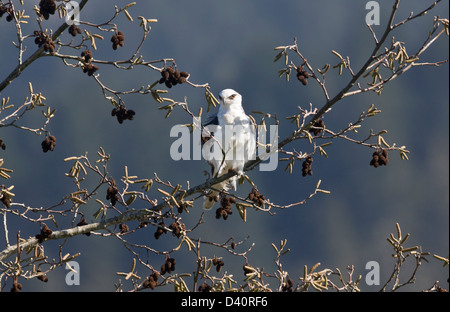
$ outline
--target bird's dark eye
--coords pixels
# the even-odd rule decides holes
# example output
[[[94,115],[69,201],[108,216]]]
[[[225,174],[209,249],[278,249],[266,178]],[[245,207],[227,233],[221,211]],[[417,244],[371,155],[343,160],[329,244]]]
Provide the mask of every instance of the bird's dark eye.
[[[222,100],[224,99],[219,95],[219,99]]]
[[[230,99],[234,99],[236,96],[236,94],[234,94],[229,97]]]

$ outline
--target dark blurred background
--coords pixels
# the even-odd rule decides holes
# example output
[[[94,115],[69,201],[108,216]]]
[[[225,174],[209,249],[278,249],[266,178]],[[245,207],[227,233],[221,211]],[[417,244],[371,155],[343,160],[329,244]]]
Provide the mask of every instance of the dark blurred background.
[[[340,268],[343,273],[348,265],[355,265],[355,275],[364,275],[359,288],[366,291],[377,291],[382,286],[367,286],[364,281],[366,263],[373,260],[380,263],[382,284],[388,279],[394,267],[391,245],[385,240],[389,233],[396,233],[395,223],[399,222],[404,233],[412,233],[407,246],[422,245],[424,251],[449,256],[449,114],[448,63],[440,67],[420,67],[409,71],[386,86],[381,96],[366,94],[347,98],[334,107],[324,120],[327,127],[336,131],[353,122],[373,103],[383,113],[365,122],[355,138],[365,138],[370,131],[389,130],[384,139],[410,150],[409,161],[402,161],[397,153],[391,152],[389,166],[376,168],[369,166],[372,150],[341,140],[326,149],[329,158],[317,155],[313,164],[313,176],[301,177],[301,163],[297,161],[292,176],[285,172],[282,162],[274,172],[253,171],[248,174],[258,186],[259,191],[276,203],[285,204],[300,201],[313,191],[318,179],[322,180],[321,188],[331,191],[330,195],[320,194],[301,206],[277,211],[275,216],[249,209],[246,224],[235,213],[226,221],[216,219],[214,209],[205,215],[205,222],[191,236],[209,241],[224,242],[231,236],[237,241],[249,239],[236,250],[242,252],[255,242],[248,261],[268,272],[275,272],[275,253],[270,245],[286,238],[291,251],[282,258],[283,268],[295,282],[303,273],[303,266],[321,262],[320,268]],[[373,39],[365,24],[365,1],[237,1],[174,1],[140,1],[129,10],[136,22],[130,23],[123,14],[117,19],[118,27],[125,35],[125,47],[112,51],[108,33],[103,42],[98,39],[94,58],[112,60],[128,58],[142,39],[137,16],[158,19],[141,51],[146,61],[174,57],[179,69],[191,73],[190,81],[197,84],[209,83],[214,94],[225,88],[232,88],[242,94],[246,113],[256,110],[276,114],[281,121],[279,130],[281,140],[294,128],[284,118],[298,112],[298,107],[307,108],[310,102],[319,109],[324,103],[322,91],[312,80],[305,88],[293,76],[289,83],[276,75],[284,62],[274,63],[275,46],[292,44],[296,36],[301,51],[315,69],[338,62],[331,49],[349,57],[356,72],[373,50]],[[125,97],[127,108],[135,110],[135,119],[121,124],[110,114],[112,107],[104,98],[98,85],[78,68],[69,68],[59,59],[44,57],[29,66],[1,95],[18,106],[28,94],[28,81],[47,98],[46,103],[57,111],[48,128],[57,138],[55,151],[43,154],[40,144],[43,138],[11,127],[1,129],[0,134],[8,149],[0,152],[6,167],[15,170],[10,180],[1,182],[14,187],[14,200],[35,207],[44,207],[58,203],[61,197],[75,190],[72,181],[64,176],[71,166],[62,159],[87,153],[94,161],[100,145],[111,155],[110,174],[119,182],[126,164],[131,175],[151,179],[155,171],[161,179],[192,186],[204,181],[203,171],[209,168],[203,161],[172,161],[168,150],[174,139],[168,135],[172,125],[193,122],[185,112],[176,109],[168,120],[150,95]],[[114,272],[127,272],[131,266],[131,256],[118,240],[83,235],[66,241],[64,251],[74,253],[80,251],[81,286],[66,286],[64,279],[67,272],[61,267],[50,273],[47,285],[35,279],[24,283],[24,290],[53,291],[112,291],[119,278]],[[435,15],[448,18],[448,1],[444,1],[426,16],[415,20],[394,32],[395,39],[406,43],[409,54],[415,53],[426,38]],[[160,77],[157,72],[141,69],[126,72],[100,65],[100,79],[113,89],[125,90],[151,84]],[[10,42],[17,39],[15,26],[2,18],[0,22],[0,80],[4,79],[17,65],[17,52]],[[416,283],[404,290],[424,290],[439,280],[447,288],[448,269],[430,256],[430,263],[425,263],[419,270]],[[114,14],[114,5],[124,6],[128,1],[89,1],[81,14],[81,20],[100,24]],[[186,97],[193,113],[207,106],[202,89],[196,89],[185,84],[171,88],[167,96],[181,101]],[[223,250],[205,247],[201,251],[205,257],[222,256],[226,265],[221,269],[232,273],[237,281],[243,281],[243,259],[232,256]],[[148,228],[126,239],[166,250],[175,247],[179,242],[168,234],[155,241],[153,228]],[[449,58],[448,37],[442,36],[420,59],[431,62]],[[20,229],[22,237],[34,236],[39,230],[38,226],[8,216],[10,241]],[[403,1],[396,17],[397,22],[425,8],[432,1]],[[327,85],[330,96],[334,96],[350,79],[348,74],[339,77],[335,69],[327,73]],[[177,260],[177,272],[193,272],[195,257],[182,246],[182,252],[173,255]],[[379,37],[384,30],[394,1],[380,1],[381,25],[372,27]],[[182,220],[189,227],[195,225],[202,212],[200,199]],[[38,110],[27,115],[19,124],[37,127],[44,120]],[[29,24],[22,27],[25,34],[37,28],[32,8],[37,1],[27,1],[25,8],[31,16]],[[47,256],[58,257],[57,241],[44,244]],[[164,262],[164,256],[141,255],[157,268]],[[289,146],[298,151],[311,151],[311,145],[298,140]],[[83,209],[89,223],[98,206],[93,202]],[[56,29],[62,21],[53,15],[43,26]],[[238,189],[238,195],[246,196],[251,188],[246,184]],[[408,266],[401,272],[405,280],[411,275],[414,266]],[[25,58],[37,48],[29,39]],[[66,32],[61,38],[66,42],[73,38]],[[141,268],[137,273],[143,278],[149,274]],[[3,231],[0,235],[0,248],[4,249]],[[100,190],[99,197],[102,201],[107,188]],[[292,55],[291,60],[298,65],[302,62]],[[148,195],[157,197],[159,193],[152,189]],[[91,186],[99,180],[91,176]],[[137,202],[137,208],[145,208]],[[275,281],[267,281],[276,287]]]

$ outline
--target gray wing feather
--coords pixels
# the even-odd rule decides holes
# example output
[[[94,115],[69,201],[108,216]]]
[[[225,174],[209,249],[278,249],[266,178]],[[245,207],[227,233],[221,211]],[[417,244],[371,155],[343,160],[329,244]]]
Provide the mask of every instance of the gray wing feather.
[[[202,123],[202,130],[203,132],[203,128],[208,126],[211,125],[219,125],[218,117],[218,113],[216,112],[208,115],[204,123]],[[211,168],[211,173],[213,176],[214,170],[214,166],[212,162],[207,161]],[[202,147],[204,143],[204,142],[202,139]],[[212,135],[215,133],[211,133]]]

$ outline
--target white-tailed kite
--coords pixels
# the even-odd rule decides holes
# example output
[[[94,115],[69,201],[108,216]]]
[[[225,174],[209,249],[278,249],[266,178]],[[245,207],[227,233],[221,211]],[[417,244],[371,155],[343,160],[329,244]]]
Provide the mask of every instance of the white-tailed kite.
[[[242,105],[242,95],[231,89],[225,89],[219,93],[220,106],[218,112],[209,116],[203,126],[203,137],[210,137],[204,144],[203,149],[206,160],[211,165],[213,177],[218,177],[231,171],[236,171],[238,175],[212,186],[213,189],[209,195],[205,197],[203,209],[211,209],[217,199],[219,191],[232,189],[236,190],[236,182],[237,178],[243,175],[245,163],[249,160],[255,159],[256,145],[255,128],[251,119],[246,115]]]

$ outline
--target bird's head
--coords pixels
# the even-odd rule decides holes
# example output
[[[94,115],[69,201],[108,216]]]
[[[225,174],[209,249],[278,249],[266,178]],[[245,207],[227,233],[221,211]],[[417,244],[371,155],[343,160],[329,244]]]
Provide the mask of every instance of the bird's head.
[[[224,89],[226,90],[222,90],[219,94],[219,100],[221,104],[228,107],[232,106],[237,105],[241,106],[242,102],[242,96],[238,93],[235,91],[231,89]]]

